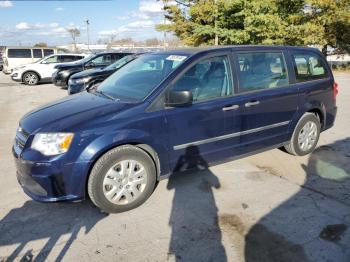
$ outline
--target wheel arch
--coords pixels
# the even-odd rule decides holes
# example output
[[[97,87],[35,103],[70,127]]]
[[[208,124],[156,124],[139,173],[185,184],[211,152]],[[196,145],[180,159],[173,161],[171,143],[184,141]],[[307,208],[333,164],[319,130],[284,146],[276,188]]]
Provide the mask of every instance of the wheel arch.
[[[321,125],[321,129],[323,129],[325,126],[325,113],[319,108],[313,108],[311,109],[306,112],[311,113],[312,113],[316,115],[319,120]]]
[[[24,71],[22,74],[21,78],[24,83],[24,75],[29,72],[31,72],[37,74],[39,78],[38,81],[40,81],[42,77],[41,76],[37,71],[29,69],[29,70]]]
[[[85,199],[88,195],[87,190],[88,186],[88,182],[91,171],[93,168],[96,162],[105,154],[109,151],[115,148],[126,145],[131,145],[136,147],[142,150],[148,155],[149,155],[153,162],[155,166],[156,170],[156,181],[159,182],[160,178],[160,173],[161,162],[159,158],[158,154],[154,148],[144,142],[140,141],[138,143],[137,139],[136,141],[132,141],[126,142],[126,141],[119,143],[112,144],[110,145],[105,147],[96,154],[91,162],[90,162],[85,175],[84,178],[84,191]]]

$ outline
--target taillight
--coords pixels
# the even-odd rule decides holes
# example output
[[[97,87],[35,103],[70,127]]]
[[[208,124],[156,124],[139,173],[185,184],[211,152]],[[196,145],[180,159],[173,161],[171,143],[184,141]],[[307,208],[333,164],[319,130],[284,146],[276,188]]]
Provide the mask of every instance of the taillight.
[[[333,90],[334,100],[336,100],[336,97],[338,93],[338,85],[335,81],[333,85]]]

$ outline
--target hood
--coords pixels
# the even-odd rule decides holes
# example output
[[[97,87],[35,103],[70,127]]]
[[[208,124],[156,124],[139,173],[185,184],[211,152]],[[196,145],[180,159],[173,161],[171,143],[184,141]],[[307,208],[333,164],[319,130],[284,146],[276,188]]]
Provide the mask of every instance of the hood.
[[[132,104],[108,99],[96,93],[83,92],[79,94],[71,96],[68,96],[64,98],[36,109],[28,113],[21,119],[20,124],[25,131],[29,133],[35,133],[39,131],[46,132],[66,132],[79,130],[78,125],[85,124],[100,117],[113,113],[120,112],[133,106]]]
[[[86,77],[92,77],[108,75],[113,74],[111,73],[115,72],[115,69],[110,70],[112,69],[106,70],[108,69],[103,69],[99,68],[101,69],[93,69],[85,70],[81,72],[75,74],[70,78],[73,79],[78,79]]]

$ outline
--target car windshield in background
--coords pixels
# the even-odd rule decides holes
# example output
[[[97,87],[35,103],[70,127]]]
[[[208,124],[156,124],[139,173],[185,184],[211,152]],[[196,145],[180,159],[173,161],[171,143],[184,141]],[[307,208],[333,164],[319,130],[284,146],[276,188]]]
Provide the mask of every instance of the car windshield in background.
[[[131,61],[137,58],[137,56],[135,55],[129,55],[127,56],[126,56],[118,60],[114,63],[106,67],[105,69],[109,70],[118,69],[125,65]]]
[[[144,99],[156,86],[160,84],[163,79],[185,60],[188,56],[164,54],[151,54],[147,55],[144,55],[126,65],[109,77],[98,87],[98,91],[102,92],[116,99],[138,102]]]

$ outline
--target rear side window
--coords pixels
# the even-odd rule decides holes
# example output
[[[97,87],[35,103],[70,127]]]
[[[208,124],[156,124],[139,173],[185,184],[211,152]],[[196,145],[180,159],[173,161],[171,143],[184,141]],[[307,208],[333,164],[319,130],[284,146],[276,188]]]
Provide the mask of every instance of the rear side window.
[[[42,50],[44,51],[44,56],[46,56],[50,55],[54,53],[54,50],[52,49],[46,49]]]
[[[250,52],[248,53],[238,53],[237,55],[239,66],[239,93],[242,93],[259,90],[274,88],[285,86],[289,83],[286,65],[284,57],[282,52]]]
[[[42,58],[43,57],[42,54],[42,50],[40,49],[33,49],[33,57],[36,58]]]
[[[8,58],[30,58],[32,57],[31,50],[32,49],[9,49],[8,52]]]
[[[297,82],[302,82],[320,79],[329,77],[328,76],[327,71],[325,67],[324,63],[321,58],[318,55],[310,53],[295,53],[297,54],[293,54],[294,65],[295,69],[296,79]]]
[[[59,57],[59,61],[62,62],[70,62],[78,60],[76,58],[76,56],[63,55]]]

